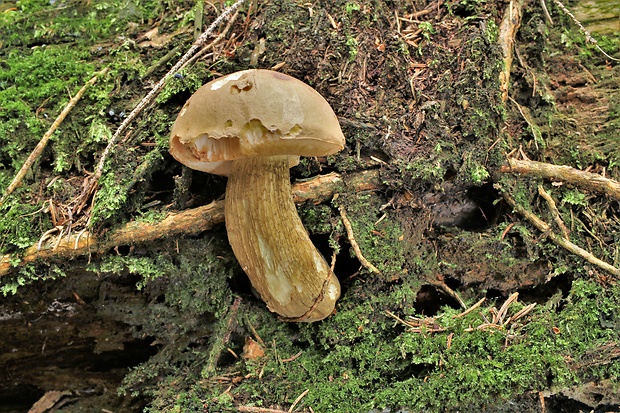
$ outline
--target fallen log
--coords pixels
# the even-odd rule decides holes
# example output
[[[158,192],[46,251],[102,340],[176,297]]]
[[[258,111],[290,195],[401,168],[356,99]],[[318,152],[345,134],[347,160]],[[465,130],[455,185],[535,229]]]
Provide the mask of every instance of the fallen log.
[[[118,228],[111,231],[104,236],[100,236],[87,230],[63,237],[59,240],[50,240],[30,247],[20,254],[10,254],[0,257],[0,277],[7,275],[20,267],[36,261],[55,262],[79,257],[84,255],[102,253],[117,246],[141,244],[168,237],[194,235],[211,229],[215,226],[224,222],[224,200],[216,200],[206,205],[178,212],[169,212],[165,218],[158,222],[131,221]],[[298,204],[311,200],[317,203],[328,201],[340,187],[355,192],[378,189],[381,185],[378,170],[369,170],[345,176],[335,173],[330,173],[297,183],[292,186],[293,199]]]

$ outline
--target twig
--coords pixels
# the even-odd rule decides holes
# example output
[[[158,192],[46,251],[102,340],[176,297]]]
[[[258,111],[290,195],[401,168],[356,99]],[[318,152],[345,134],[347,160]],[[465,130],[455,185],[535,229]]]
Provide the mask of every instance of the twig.
[[[504,64],[504,70],[500,72],[500,89],[502,96],[502,101],[506,102],[508,98],[510,79],[510,75],[513,58],[513,51],[515,42],[516,34],[521,23],[523,0],[511,0],[506,7],[500,27],[499,42],[502,49]]]
[[[256,340],[262,347],[266,347],[266,345],[265,343],[257,332],[255,328],[247,318],[247,324],[255,338],[256,338]]]
[[[408,317],[408,321],[403,320],[388,310],[386,310],[385,314],[393,318],[398,322],[408,327],[410,332],[415,333],[434,333],[443,332],[447,330],[436,323],[436,318],[432,317],[426,317],[422,318],[414,317]]]
[[[528,305],[519,311],[514,315],[510,317],[509,318],[504,324],[508,324],[512,322],[515,322],[526,315],[527,314],[536,306],[536,302]]]
[[[462,308],[466,310],[467,306],[458,294],[442,281],[436,280],[431,280],[430,283],[444,291],[447,294],[456,300]]]
[[[26,174],[30,168],[39,157],[43,151],[51,137],[72,109],[81,98],[88,88],[88,87],[93,85],[99,77],[105,75],[109,69],[105,68],[94,75],[70,100],[55,120],[26,160],[0,199],[0,205],[2,205],[10,195],[21,183]]]
[[[346,231],[350,243],[358,259],[362,265],[372,273],[380,274],[380,270],[378,269],[364,257],[358,244],[354,237],[353,230],[350,222],[347,216],[343,206],[339,206],[339,210],[342,221]]]
[[[544,13],[545,17],[546,18],[548,23],[552,26],[554,24],[550,14],[546,5],[546,0],[539,0]]]
[[[93,194],[93,196],[99,180],[103,174],[105,164],[110,152],[120,137],[135,119],[155,98],[161,91],[167,82],[195,53],[199,51],[218,25],[226,19],[242,5],[246,0],[237,0],[236,2],[221,13],[193,44],[190,48],[164,76],[159,81],[153,88],[137,105],[124,120],[110,139],[100,158],[94,173],[90,178],[88,185],[86,185],[80,197],[87,198]],[[86,202],[78,202],[79,206],[87,203]]]
[[[538,185],[538,190],[539,194],[547,203],[553,217],[556,223],[560,229],[563,235],[566,239],[570,239],[570,234],[568,229],[562,220],[558,209],[555,202],[549,193],[546,192],[542,185]]]
[[[463,312],[459,314],[454,316],[454,318],[459,318],[463,317],[468,314],[475,310],[477,308],[481,306],[482,304],[486,299],[486,297],[484,297],[477,302],[474,305]]]
[[[509,97],[510,101],[515,105],[524,119],[528,125],[534,137],[534,142],[537,150],[539,149],[538,142],[540,141],[544,147],[544,140],[542,136],[541,130],[535,122],[528,108],[522,106],[511,97]]]
[[[209,50],[211,49],[223,39],[225,35],[229,30],[235,21],[238,15],[239,11],[237,10],[233,16],[230,19],[225,27],[217,37],[211,42],[207,46],[203,47],[200,51],[196,53],[182,65],[179,69],[180,70],[191,64],[196,60],[202,56]]]
[[[0,256],[0,277],[8,274],[15,269],[14,262],[19,260],[19,266],[39,260],[60,261],[78,257],[86,254],[104,252],[116,246],[141,244],[163,238],[187,235],[194,235],[209,230],[215,226],[224,222],[224,200],[217,200],[207,205],[179,212],[170,213],[162,220],[156,223],[131,221],[121,227],[110,231],[105,238],[100,238],[85,229],[68,237],[64,237],[54,250],[49,243],[41,243],[40,249],[35,245],[28,248],[20,254],[11,254]],[[311,199],[316,202],[322,202],[330,198],[336,189],[344,185],[353,192],[379,188],[381,184],[377,170],[348,175],[345,182],[339,174],[333,173],[324,175],[296,184],[292,186],[293,199],[297,203],[302,203]]]
[[[556,4],[565,13],[570,17],[579,28],[582,33],[585,37],[586,41],[596,46],[597,49],[610,60],[620,61],[620,59],[615,58],[607,54],[598,44],[597,40],[593,38],[591,34],[573,14],[565,7],[563,3],[558,0],[554,0]]]
[[[288,413],[292,413],[296,405],[309,393],[309,389],[307,389],[299,395],[296,399],[291,406],[288,411]]]
[[[526,174],[548,179],[563,181],[587,190],[593,190],[605,194],[620,202],[620,182],[602,176],[598,174],[583,171],[567,166],[561,166],[528,160],[519,160],[512,158],[508,159],[509,166],[502,166],[499,172],[506,173],[519,173]]]
[[[503,324],[504,322],[504,318],[507,312],[510,305],[517,300],[518,296],[518,292],[512,293],[509,297],[500,308],[500,310],[495,314],[493,319],[492,324]]]
[[[527,210],[523,207],[517,204],[515,200],[506,192],[502,192],[502,197],[513,209],[515,211],[521,215],[533,225],[542,232],[555,243],[570,252],[584,259],[590,263],[620,278],[620,269],[617,268],[595,257],[594,255],[574,244],[565,238],[553,232],[551,227],[531,212]]]

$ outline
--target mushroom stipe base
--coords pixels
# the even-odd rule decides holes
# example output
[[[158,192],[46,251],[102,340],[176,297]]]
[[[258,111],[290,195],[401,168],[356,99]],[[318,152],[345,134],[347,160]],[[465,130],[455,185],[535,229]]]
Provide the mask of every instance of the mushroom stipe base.
[[[330,315],[334,310],[335,304],[340,295],[340,286],[338,280],[323,257],[313,244],[298,215],[291,193],[288,155],[237,159],[233,163],[227,186],[225,206],[226,226],[230,244],[241,266],[270,310],[278,314],[288,321],[318,321]]]

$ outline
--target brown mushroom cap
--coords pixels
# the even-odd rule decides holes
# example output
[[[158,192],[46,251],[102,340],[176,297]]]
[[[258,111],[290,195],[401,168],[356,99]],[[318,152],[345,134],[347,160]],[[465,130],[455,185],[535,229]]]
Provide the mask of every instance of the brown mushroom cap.
[[[180,162],[194,169],[227,176],[230,170],[230,162],[236,159],[252,156],[292,155],[291,165],[296,164],[296,156],[323,156],[335,153],[343,149],[345,141],[336,116],[327,101],[311,87],[288,75],[268,70],[253,69],[230,74],[207,83],[196,91],[185,104],[172,127],[170,153]]]

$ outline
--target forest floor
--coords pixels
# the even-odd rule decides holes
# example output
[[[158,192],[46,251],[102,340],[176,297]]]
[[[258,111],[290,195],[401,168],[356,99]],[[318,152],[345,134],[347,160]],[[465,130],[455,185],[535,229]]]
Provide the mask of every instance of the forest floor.
[[[529,412],[620,411],[620,64],[620,31],[595,33],[600,50],[590,43],[556,2],[496,2],[457,0],[246,1],[213,32],[189,63],[166,78],[165,85],[134,119],[131,113],[230,2],[83,0],[51,1],[0,1],[0,253],[0,412],[344,412]],[[283,323],[256,297],[228,244],[221,210],[227,179],[185,169],[168,154],[170,128],[185,101],[199,86],[218,76],[250,68],[276,69],[304,81],[321,93],[336,112],[347,140],[345,150],[329,157],[304,159],[290,171],[299,213],[315,244],[325,257],[333,257],[343,293],[334,314],[317,324]],[[48,129],[56,131],[16,185],[11,183]],[[66,119],[56,119],[68,107]]]

